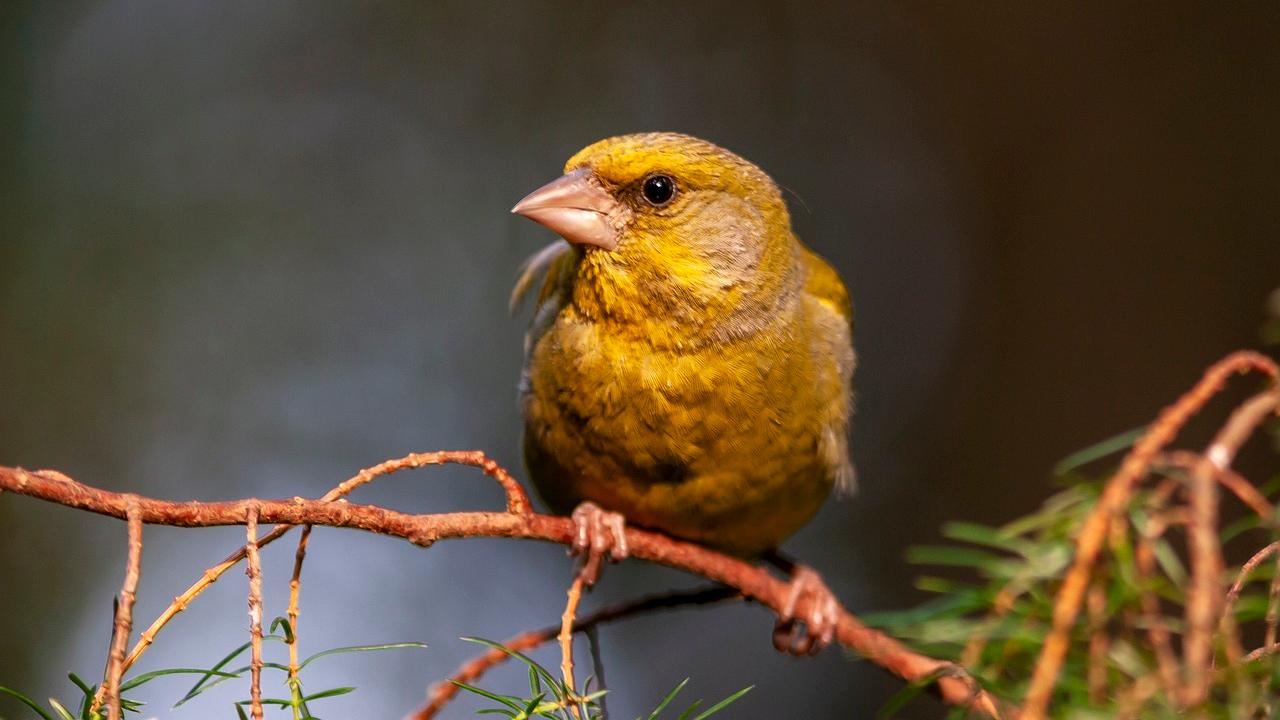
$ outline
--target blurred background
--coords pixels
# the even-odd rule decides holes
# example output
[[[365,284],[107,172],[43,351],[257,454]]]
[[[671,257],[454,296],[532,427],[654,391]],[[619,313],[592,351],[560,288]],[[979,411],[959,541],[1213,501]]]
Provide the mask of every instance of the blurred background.
[[[848,279],[857,311],[858,409],[853,436],[862,492],[833,504],[784,548],[816,566],[855,612],[902,607],[920,600],[904,548],[933,540],[945,519],[999,522],[1030,511],[1052,490],[1050,467],[1069,452],[1146,422],[1223,353],[1258,343],[1270,292],[1280,284],[1280,52],[1280,4],[1258,3],[1153,6],[917,3],[782,5],[749,3],[253,2],[11,2],[0,5],[0,464],[58,468],[89,484],[171,498],[318,495],[359,468],[416,450],[481,448],[518,470],[515,388],[525,317],[509,318],[504,304],[518,263],[551,235],[507,213],[518,197],[556,175],[571,153],[604,135],[673,129],[709,138],[757,162],[791,191],[795,228]],[[558,619],[571,566],[560,547],[473,539],[423,549],[355,532],[318,529],[302,582],[302,653],[340,645],[422,639],[430,650],[331,658],[309,668],[308,686],[359,685],[358,693],[331,701],[323,716],[399,718],[473,650],[458,635],[502,638]],[[645,617],[601,633],[615,716],[634,717],[689,675],[693,698],[758,687],[725,717],[868,717],[900,683],[835,651],[803,661],[774,653],[764,610],[740,606]],[[38,697],[73,695],[66,671],[99,677],[125,552],[123,523],[14,496],[0,497],[0,682]],[[162,634],[139,668],[208,665],[244,639],[244,579],[231,571]],[[240,529],[148,530],[137,619],[147,623],[186,585],[242,541]],[[473,469],[432,469],[391,477],[356,496],[412,512],[501,507],[500,492]],[[696,585],[695,579],[633,562],[610,569],[587,609],[647,591]],[[151,686],[149,717],[227,717],[242,688],[225,688],[178,712],[167,709],[186,683]],[[292,541],[265,550],[267,617],[285,614]],[[514,692],[522,675],[510,668],[484,685]],[[466,717],[476,705],[462,700],[447,715]],[[0,698],[0,715],[25,712]],[[937,716],[926,706],[902,717]]]

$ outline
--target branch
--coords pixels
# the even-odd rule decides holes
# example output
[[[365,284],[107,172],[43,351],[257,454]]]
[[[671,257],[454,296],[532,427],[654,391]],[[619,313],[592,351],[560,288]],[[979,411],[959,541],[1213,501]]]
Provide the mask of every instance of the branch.
[[[1211,366],[1197,385],[1162,412],[1151,428],[1135,445],[1115,475],[1109,480],[1103,493],[1082,527],[1077,540],[1075,555],[1055,602],[1051,630],[1046,639],[1027,691],[1022,720],[1044,720],[1053,690],[1070,642],[1069,634],[1078,616],[1084,594],[1112,517],[1126,506],[1135,486],[1146,474],[1157,454],[1171,442],[1185,423],[1222,389],[1232,375],[1253,370],[1262,372],[1274,380],[1280,372],[1270,358],[1252,351],[1238,351]]]
[[[261,695],[261,673],[263,668],[262,645],[262,618],[263,614],[261,580],[261,569],[257,539],[258,513],[256,506],[251,506],[247,514],[246,524],[247,552],[246,573],[248,580],[248,613],[250,618],[251,658],[250,670],[251,674],[250,699],[251,714],[255,720],[263,720],[264,714]]]
[[[132,614],[140,577],[140,563],[142,548],[142,520],[137,502],[131,498],[126,501],[126,518],[128,525],[128,554],[125,576],[120,594],[117,600],[112,639],[105,681],[96,694],[91,707],[96,711],[104,701],[108,704],[108,720],[120,720],[124,715],[120,695],[120,687],[124,672],[124,660],[132,625]]]
[[[573,625],[573,632],[591,631],[601,624],[649,612],[687,605],[704,605],[742,598],[738,591],[722,586],[713,586],[708,588],[649,596],[628,603],[607,607],[577,620]],[[497,649],[492,649],[461,665],[447,681],[439,683],[430,690],[425,704],[409,716],[405,720],[431,720],[457,695],[458,687],[453,681],[473,684],[489,670],[510,658],[510,654]],[[523,652],[556,639],[561,631],[561,625],[557,624],[540,629],[519,634],[501,643],[506,649],[516,652]]]
[[[55,471],[28,471],[20,468],[0,467],[0,489],[116,518],[125,518],[130,497],[134,497],[143,523],[185,527],[244,525],[251,508],[256,508],[259,522],[292,525],[307,524],[356,529],[401,538],[425,548],[440,540],[473,537],[500,537],[539,540],[566,545],[572,544],[573,524],[568,518],[521,512],[526,503],[508,501],[518,512],[465,512],[413,515],[371,505],[299,498],[269,500],[247,499],[219,502],[175,502],[125,495],[81,484]],[[910,682],[931,680],[941,673],[951,673],[937,679],[940,695],[949,704],[975,708],[993,718],[1002,716],[996,700],[967,677],[956,677],[954,664],[914,652],[896,640],[863,624],[858,618],[841,607],[835,638],[845,647],[895,675]],[[628,527],[625,534],[633,557],[680,569],[734,588],[778,614],[787,600],[788,586],[762,567],[651,531]],[[796,611],[803,616],[808,610],[808,598],[802,598]],[[497,470],[482,466],[488,472],[498,478]]]

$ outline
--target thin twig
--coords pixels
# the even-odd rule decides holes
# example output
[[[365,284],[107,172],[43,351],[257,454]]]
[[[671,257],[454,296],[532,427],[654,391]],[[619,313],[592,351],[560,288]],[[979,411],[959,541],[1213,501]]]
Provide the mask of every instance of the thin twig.
[[[260,522],[291,525],[308,524],[352,528],[403,538],[422,547],[441,540],[468,537],[504,537],[542,540],[569,546],[575,537],[571,519],[531,513],[466,512],[413,515],[375,506],[294,498],[289,500],[253,500],[260,509]],[[777,614],[784,608],[789,590],[787,583],[771,575],[767,570],[710,549],[638,528],[626,528],[627,541],[633,558],[667,565],[733,587]],[[898,677],[911,681],[935,677],[940,670],[950,670],[954,664],[915,652],[896,639],[870,628],[842,607],[838,609],[836,638],[840,644]],[[118,518],[125,516],[123,495],[19,468],[0,467],[0,489]],[[139,500],[145,523],[190,527],[201,527],[243,524],[248,500],[209,503],[169,502],[146,498]],[[974,694],[975,682],[969,677],[952,674],[937,680],[940,696],[949,704],[976,707],[993,718],[1002,715],[996,700],[983,690]],[[801,616],[808,612],[810,599],[803,596],[794,611]]]
[[[1147,702],[1161,686],[1161,681],[1149,673],[1139,678],[1130,685],[1118,698],[1115,720],[1126,720],[1139,717]]]
[[[1187,531],[1187,542],[1192,572],[1184,612],[1186,628],[1183,641],[1184,679],[1182,702],[1189,707],[1199,706],[1207,700],[1209,691],[1210,668],[1213,652],[1212,638],[1214,629],[1219,623],[1223,597],[1221,582],[1224,563],[1218,533],[1218,489],[1213,465],[1207,458],[1198,463],[1192,474],[1189,491],[1190,519]]]
[[[1277,554],[1269,589],[1268,607],[1265,618],[1266,627],[1263,644],[1267,647],[1275,646],[1277,639],[1277,623],[1280,618],[1280,554]],[[1272,704],[1269,700],[1271,681],[1274,670],[1275,659],[1272,654],[1272,668],[1265,672],[1261,678],[1260,697],[1264,698],[1263,706],[1265,717],[1270,717]]]
[[[601,690],[607,689],[601,646],[597,626],[586,627],[584,633],[587,639],[593,665],[593,673],[597,688]],[[597,702],[601,720],[608,720],[608,715],[606,695],[601,695]],[[588,684],[587,691],[591,690]]]
[[[339,501],[359,487],[381,476],[403,470],[450,463],[470,465],[479,468],[499,482],[505,492],[507,512],[523,514],[532,510],[528,496],[511,475],[480,451],[441,451],[426,453],[414,453],[361,470],[326,493],[319,500],[323,502]],[[248,547],[242,546],[220,562],[204,571],[203,575],[173,601],[142,634],[125,661],[124,667],[126,671],[134,664],[152,643],[161,629],[229,569],[245,558]],[[295,524],[281,524],[257,541],[259,549],[280,538],[293,528]],[[56,471],[43,470],[39,473],[54,473],[62,478],[71,479]],[[200,502],[188,503],[195,512],[202,506]]]
[[[743,598],[737,590],[722,586],[713,586],[708,588],[647,596],[638,600],[605,608],[577,620],[573,627],[574,632],[581,632],[595,628],[604,623],[625,619],[646,613],[688,605],[704,605]],[[457,695],[458,687],[453,681],[473,684],[489,670],[510,658],[509,654],[497,649],[492,649],[461,665],[448,681],[436,684],[431,689],[425,704],[409,716],[405,720],[431,720]],[[503,646],[514,652],[523,652],[557,639],[561,629],[557,624],[517,635],[504,642]]]
[[[298,675],[298,626],[300,583],[301,573],[307,550],[307,545],[313,526],[308,524],[303,527],[296,550],[293,570],[290,583],[290,597],[287,614],[291,632],[288,640],[289,666],[288,678],[292,682],[296,682]]]
[[[1274,514],[1274,507],[1253,484],[1230,468],[1218,468],[1215,474],[1217,481],[1246,505],[1266,523],[1270,522]],[[1193,451],[1177,450],[1161,454],[1152,464],[1165,466],[1188,472],[1192,471],[1204,456]]]
[[[1106,588],[1101,582],[1094,582],[1089,590],[1086,603],[1089,622],[1089,638],[1088,666],[1086,671],[1089,702],[1096,707],[1102,705],[1107,697],[1107,655],[1110,645],[1110,639],[1106,631],[1107,618],[1105,613],[1107,603]]]
[[[263,665],[262,648],[262,618],[263,614],[259,549],[257,541],[258,510],[255,505],[251,504],[246,515],[246,545],[247,551],[246,574],[248,578],[248,612],[250,620],[251,659],[250,666],[250,709],[255,720],[263,720],[264,715],[261,693],[261,674]]]
[[[1089,579],[1103,542],[1111,517],[1126,506],[1135,486],[1145,475],[1153,458],[1172,440],[1183,425],[1221,389],[1232,375],[1253,370],[1262,372],[1274,379],[1280,374],[1271,358],[1252,351],[1239,351],[1228,356],[1211,367],[1195,387],[1162,412],[1150,429],[1135,445],[1116,474],[1109,481],[1097,504],[1086,519],[1077,539],[1074,559],[1055,600],[1051,630],[1045,641],[1028,687],[1021,720],[1044,720],[1053,690],[1070,642],[1070,630],[1074,626]]]
[[[1219,632],[1227,638],[1227,661],[1233,665],[1242,661],[1241,639],[1234,617],[1234,608],[1248,580],[1250,574],[1280,548],[1280,541],[1275,541],[1260,549],[1242,565],[1224,599],[1221,624]]]
[[[1156,563],[1154,544],[1168,524],[1154,519],[1140,532],[1135,555],[1135,567],[1140,593],[1139,600],[1148,637],[1156,659],[1159,678],[1167,697],[1176,697],[1179,691],[1180,683],[1177,658],[1172,648],[1170,635],[1157,597],[1153,587]]]
[[[1251,663],[1263,658],[1271,656],[1280,650],[1280,642],[1264,645],[1252,651],[1243,657],[1241,662],[1245,664]]]
[[[109,653],[108,667],[104,684],[97,692],[91,707],[91,712],[96,712],[105,700],[109,720],[120,720],[123,716],[120,693],[120,688],[124,672],[124,660],[132,625],[132,612],[136,599],[136,593],[140,578],[140,560],[142,549],[142,518],[137,499],[130,496],[126,504],[127,534],[127,562],[125,575],[119,597],[116,605],[112,641]]]
[[[970,669],[978,667],[988,643],[992,632],[1000,621],[1014,606],[1016,602],[1031,586],[1031,571],[1025,571],[1014,578],[999,590],[992,600],[990,608],[961,653],[959,664],[963,667]]]
[[[575,621],[577,609],[587,577],[585,573],[577,573],[567,592],[567,602],[561,620],[560,632],[558,637],[561,651],[561,671],[567,697],[571,698],[576,694],[573,663],[573,625]],[[575,718],[579,715],[576,704],[572,703],[568,706],[572,709]]]

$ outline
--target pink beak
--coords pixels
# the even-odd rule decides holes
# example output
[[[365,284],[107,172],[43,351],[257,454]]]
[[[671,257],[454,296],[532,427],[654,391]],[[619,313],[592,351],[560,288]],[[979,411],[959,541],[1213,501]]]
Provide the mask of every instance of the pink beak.
[[[592,245],[608,250],[614,249],[617,245],[625,209],[603,187],[588,168],[581,168],[568,173],[528,194],[512,208],[512,213],[518,214],[545,226],[573,244]]]

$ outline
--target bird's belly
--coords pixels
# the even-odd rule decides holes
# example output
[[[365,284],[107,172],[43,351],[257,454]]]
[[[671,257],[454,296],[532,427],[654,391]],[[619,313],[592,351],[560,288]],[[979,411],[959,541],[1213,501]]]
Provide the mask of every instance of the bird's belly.
[[[534,375],[524,400],[526,461],[535,486],[555,511],[565,512],[584,499],[624,514],[630,522],[748,556],[772,549],[811,518],[830,492],[831,477],[818,449],[820,433],[814,420],[762,382],[740,372],[725,372],[692,380],[681,368],[668,365],[654,378],[644,359],[631,363],[593,363],[580,357],[573,372]],[[676,389],[662,382],[661,372],[683,378]]]

